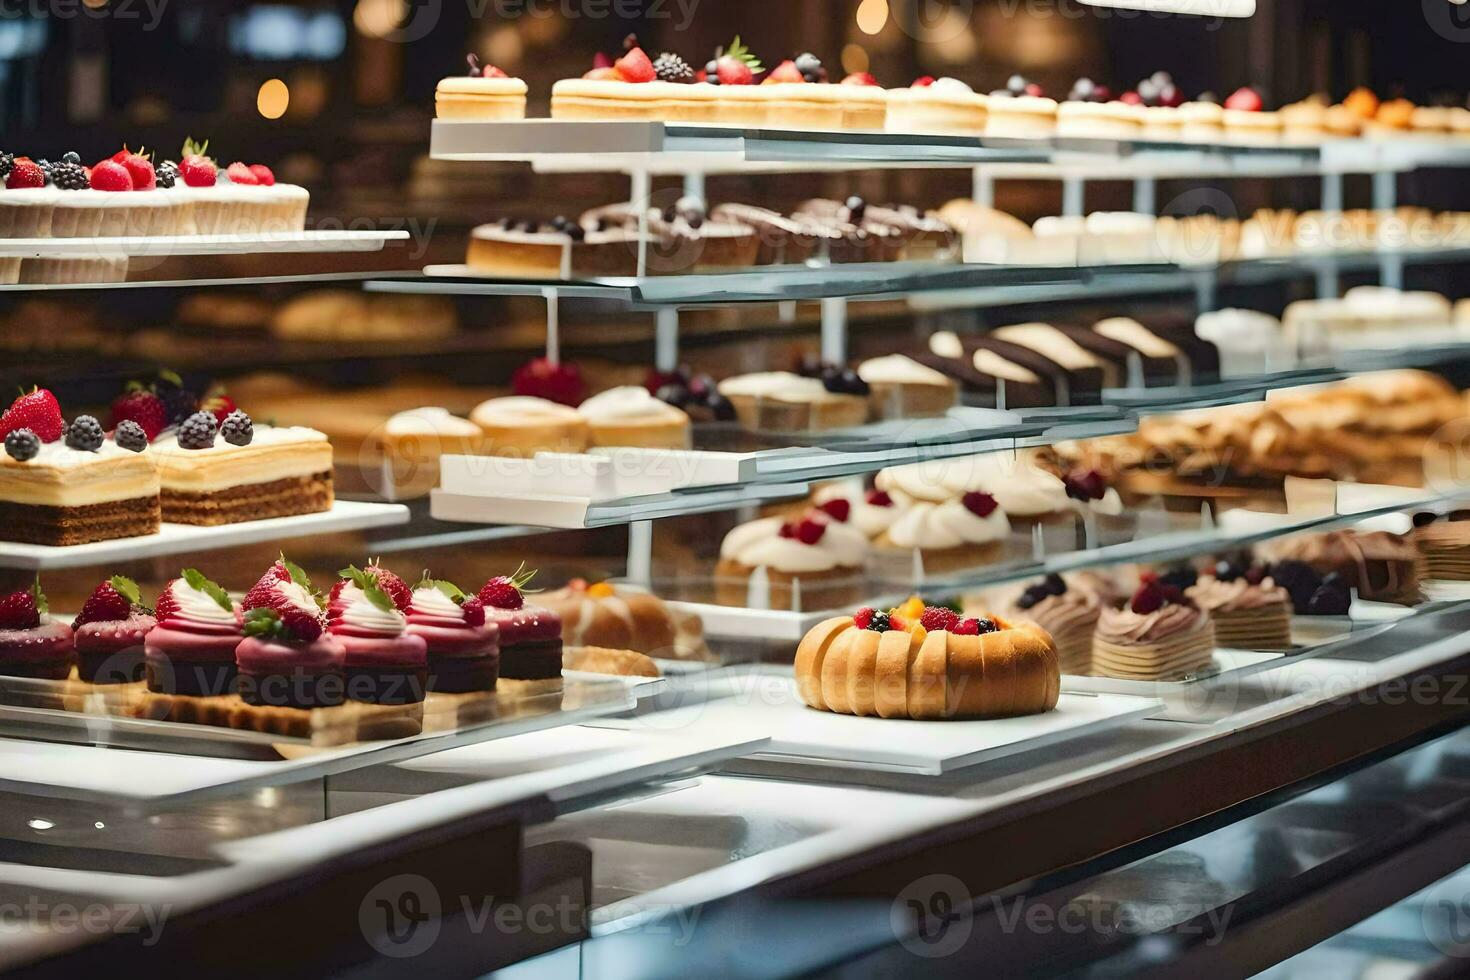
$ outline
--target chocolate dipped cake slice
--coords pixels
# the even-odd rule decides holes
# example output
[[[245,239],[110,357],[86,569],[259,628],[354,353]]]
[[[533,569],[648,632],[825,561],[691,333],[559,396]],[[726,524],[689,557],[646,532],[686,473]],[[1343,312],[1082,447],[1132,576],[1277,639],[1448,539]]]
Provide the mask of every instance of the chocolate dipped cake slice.
[[[949,332],[940,332],[931,336],[928,348],[912,352],[910,356],[920,364],[938,371],[958,383],[966,394],[994,401],[1003,385],[1005,393],[1004,404],[1009,407],[1031,408],[1057,406],[1057,390],[1053,380],[988,349],[967,350],[958,336]]]
[[[1057,324],[1055,328],[1099,360],[1111,364],[1122,387],[1151,387],[1172,386],[1188,381],[1188,365],[1175,347],[1173,355],[1164,355],[1161,347],[1140,347],[1119,336],[1077,324]]]
[[[973,357],[976,351],[985,350],[1001,356],[1006,360],[1022,366],[1049,382],[1055,394],[1053,404],[1062,406],[1095,405],[1100,403],[1104,372],[1094,363],[1089,365],[1075,362],[1076,366],[1070,367],[1057,359],[1061,355],[1043,353],[1028,345],[988,335],[962,338],[966,354]]]

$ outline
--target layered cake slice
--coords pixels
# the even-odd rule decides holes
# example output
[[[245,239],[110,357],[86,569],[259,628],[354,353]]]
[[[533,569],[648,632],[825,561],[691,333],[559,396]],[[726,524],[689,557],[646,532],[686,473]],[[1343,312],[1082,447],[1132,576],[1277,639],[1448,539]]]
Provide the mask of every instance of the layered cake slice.
[[[1287,589],[1277,584],[1262,566],[1243,567],[1222,560],[1212,574],[1199,577],[1196,583],[1185,590],[1188,598],[1210,614],[1218,644],[1227,649],[1283,651],[1291,649],[1291,632],[1292,598]]]
[[[159,464],[142,430],[131,422],[117,428],[112,440],[106,439],[100,424],[91,416],[79,416],[69,425],[63,422],[57,401],[49,391],[40,389],[20,397],[0,419],[6,453],[0,456],[0,539],[35,544],[61,546],[151,534],[159,531]]]
[[[334,503],[332,449],[323,433],[309,428],[256,426],[244,412],[234,411],[219,424],[211,412],[200,411],[187,418],[174,434],[161,436],[152,449],[160,468],[163,519],[176,523],[210,526],[328,511]]]
[[[1210,614],[1197,606],[1178,587],[1153,577],[1145,577],[1144,582],[1126,606],[1103,610],[1096,626],[1092,654],[1092,671],[1105,676],[1137,680],[1175,680],[1201,672],[1211,665],[1215,644],[1215,636]]]

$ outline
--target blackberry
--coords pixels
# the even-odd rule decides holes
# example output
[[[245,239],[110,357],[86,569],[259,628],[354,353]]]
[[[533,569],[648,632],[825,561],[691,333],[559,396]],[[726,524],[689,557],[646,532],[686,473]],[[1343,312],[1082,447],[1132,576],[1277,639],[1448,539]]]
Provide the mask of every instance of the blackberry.
[[[248,446],[253,440],[253,422],[250,416],[242,411],[237,410],[229,414],[224,420],[220,427],[220,433],[226,442],[235,446]]]
[[[65,436],[65,443],[67,447],[77,450],[89,452],[98,452],[104,441],[104,430],[96,418],[88,415],[77,416],[67,428]]]
[[[875,612],[872,616],[866,629],[876,632],[887,632],[892,628],[890,620],[889,614],[884,612]]]
[[[188,450],[201,450],[211,448],[215,443],[217,424],[213,414],[200,411],[191,415],[180,425],[177,435],[178,446]]]
[[[981,618],[977,620],[977,635],[981,635],[999,631],[999,625],[992,620],[987,618]]]
[[[171,188],[175,186],[179,176],[178,165],[172,161],[165,161],[156,168],[155,177],[157,186],[161,188]]]
[[[84,190],[90,188],[89,179],[85,168],[79,164],[65,162],[54,164],[49,173],[51,181],[57,188],[64,190]]]
[[[147,448],[149,443],[146,433],[139,424],[131,420],[125,420],[116,427],[114,434],[114,441],[119,447],[135,453],[143,452]]]
[[[164,405],[170,424],[178,424],[198,410],[198,397],[181,386],[167,382],[160,382],[156,387],[156,393]]]
[[[7,178],[13,168],[14,162],[14,154],[8,153],[0,153],[0,180]]]
[[[677,54],[669,52],[663,52],[658,56],[653,65],[657,79],[662,81],[676,83],[692,83],[695,78],[695,73],[689,64]]]
[[[27,428],[19,428],[9,433],[5,438],[4,443],[7,454],[15,460],[23,462],[34,458],[39,454],[41,443],[33,431]]]

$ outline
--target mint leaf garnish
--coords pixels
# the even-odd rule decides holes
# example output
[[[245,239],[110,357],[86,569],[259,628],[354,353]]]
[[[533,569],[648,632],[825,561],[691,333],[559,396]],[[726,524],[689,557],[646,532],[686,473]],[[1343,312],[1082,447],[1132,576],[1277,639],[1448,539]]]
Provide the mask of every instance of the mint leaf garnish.
[[[139,587],[133,580],[121,575],[114,575],[109,580],[109,584],[132,605],[137,605],[141,603],[141,593]]]
[[[181,572],[187,584],[193,589],[207,595],[225,610],[229,612],[234,612],[233,605],[226,591],[216,583],[209,579],[196,569],[188,568]]]

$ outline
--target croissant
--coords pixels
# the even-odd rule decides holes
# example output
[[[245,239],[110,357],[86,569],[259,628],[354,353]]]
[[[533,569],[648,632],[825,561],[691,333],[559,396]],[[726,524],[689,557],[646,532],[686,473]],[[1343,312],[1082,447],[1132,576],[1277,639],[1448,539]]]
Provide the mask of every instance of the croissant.
[[[800,699],[813,708],[852,715],[915,719],[996,718],[1040,713],[1054,708],[1059,696],[1059,665],[1056,644],[1042,628],[1030,623],[1011,624],[992,616],[988,622],[997,629],[972,636],[942,630],[892,629],[882,632],[859,628],[852,617],[837,617],[818,624],[801,640],[794,664]]]

